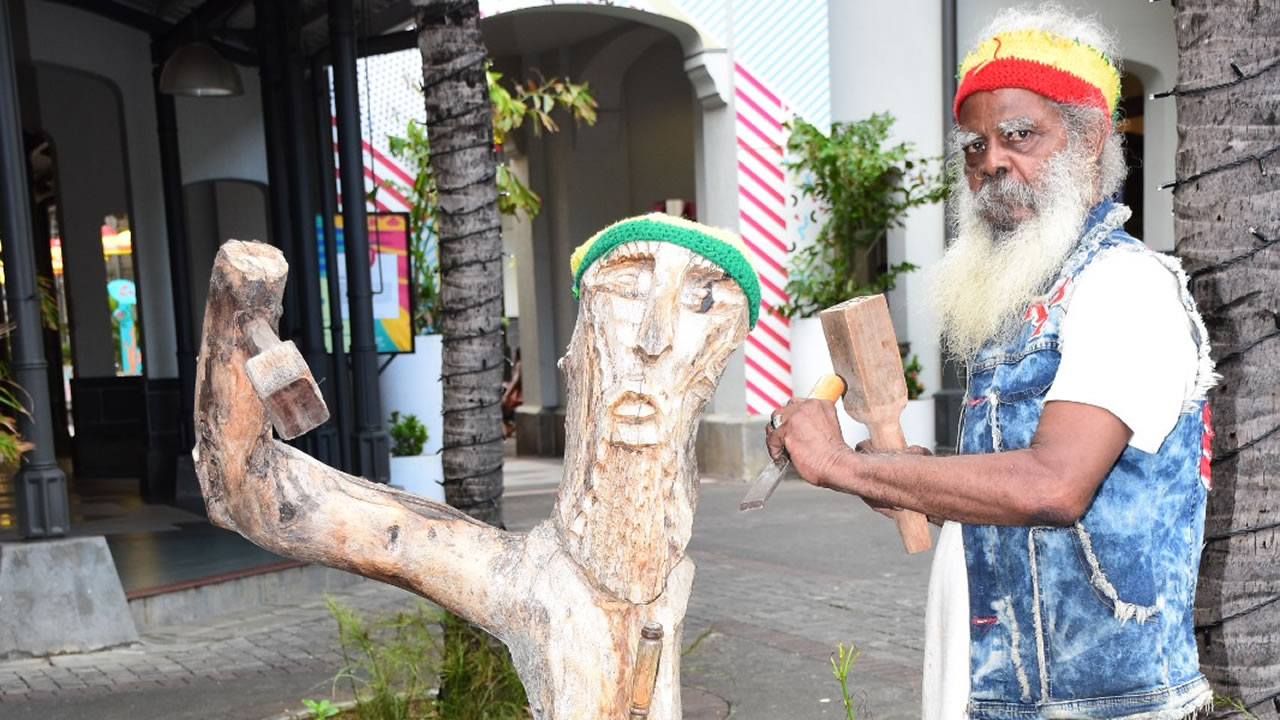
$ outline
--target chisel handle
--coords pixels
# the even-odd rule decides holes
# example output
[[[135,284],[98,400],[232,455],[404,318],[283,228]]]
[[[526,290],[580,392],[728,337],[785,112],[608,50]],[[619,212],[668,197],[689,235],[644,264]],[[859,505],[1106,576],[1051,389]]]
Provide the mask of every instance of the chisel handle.
[[[819,378],[808,395],[809,398],[815,398],[834,403],[838,401],[845,393],[847,386],[844,380],[838,374],[826,374]]]

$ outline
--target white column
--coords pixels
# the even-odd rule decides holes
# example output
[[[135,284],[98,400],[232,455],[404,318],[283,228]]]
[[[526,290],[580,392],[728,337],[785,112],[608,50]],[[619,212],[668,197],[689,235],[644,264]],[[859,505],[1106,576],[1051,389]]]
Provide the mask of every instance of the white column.
[[[915,144],[915,156],[936,157],[943,154],[942,99],[942,10],[938,0],[899,0],[891,3],[830,1],[829,8],[832,119],[837,122],[860,120],[876,112],[890,112],[895,118],[891,142],[909,141]],[[905,227],[889,235],[889,262],[910,261],[923,269],[900,277],[895,291],[888,294],[898,340],[911,342],[911,353],[919,356],[927,396],[940,387],[941,358],[937,328],[929,308],[926,272],[943,254],[945,235],[945,218],[942,204],[914,209],[907,217]]]

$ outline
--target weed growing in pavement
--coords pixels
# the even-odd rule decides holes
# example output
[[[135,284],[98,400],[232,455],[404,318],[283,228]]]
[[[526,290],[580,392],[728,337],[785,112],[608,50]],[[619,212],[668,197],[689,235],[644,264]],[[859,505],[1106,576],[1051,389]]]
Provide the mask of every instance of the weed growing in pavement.
[[[847,651],[841,642],[837,648],[837,652],[830,659],[834,674],[840,684],[842,699],[848,720],[856,720],[854,709],[848,686],[848,679],[851,665],[861,654],[852,643]]]
[[[318,720],[324,720],[335,716],[339,714],[338,708],[334,706],[329,699],[325,699],[318,701],[303,698],[302,703],[312,712],[312,717]]]

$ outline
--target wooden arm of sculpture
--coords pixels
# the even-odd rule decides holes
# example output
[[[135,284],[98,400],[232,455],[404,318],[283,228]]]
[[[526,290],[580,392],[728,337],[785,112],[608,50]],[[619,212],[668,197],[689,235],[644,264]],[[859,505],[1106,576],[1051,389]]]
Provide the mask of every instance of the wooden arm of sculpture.
[[[513,567],[524,540],[473,520],[453,508],[344,474],[272,438],[271,420],[293,427],[280,433],[302,434],[328,417],[314,381],[295,348],[274,338],[288,268],[279,250],[266,244],[230,241],[218,251],[212,274],[196,378],[195,413],[197,440],[193,455],[211,521],[236,532],[277,554],[353,572],[403,587],[431,599],[465,619],[491,631],[501,622],[510,627],[509,600],[502,595],[511,578],[496,577],[502,567]],[[269,369],[260,367],[270,352]],[[251,359],[256,361],[252,372],[246,367]]]

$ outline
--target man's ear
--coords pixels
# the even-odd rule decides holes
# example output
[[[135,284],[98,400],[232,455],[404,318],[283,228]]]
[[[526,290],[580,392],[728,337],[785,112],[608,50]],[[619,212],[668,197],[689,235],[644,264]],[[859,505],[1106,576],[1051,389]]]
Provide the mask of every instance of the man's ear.
[[[1105,121],[1093,124],[1094,130],[1091,140],[1094,147],[1094,160],[1100,160],[1111,131],[1111,124]]]

